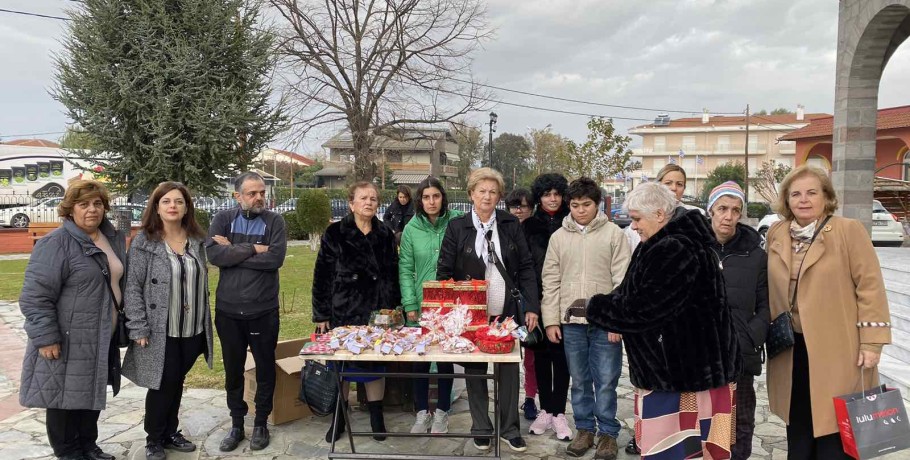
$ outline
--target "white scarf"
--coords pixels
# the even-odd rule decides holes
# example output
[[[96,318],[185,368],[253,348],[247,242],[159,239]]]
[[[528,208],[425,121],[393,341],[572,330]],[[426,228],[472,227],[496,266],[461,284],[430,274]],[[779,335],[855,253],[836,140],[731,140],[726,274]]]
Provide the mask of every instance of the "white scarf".
[[[488,315],[493,316],[497,316],[503,313],[505,300],[506,288],[505,282],[498,270],[489,254],[486,238],[485,236],[488,231],[492,231],[491,241],[500,260],[502,252],[496,222],[495,210],[487,223],[483,223],[477,213],[472,210],[472,219],[477,232],[475,240],[475,248],[477,255],[486,263],[485,278],[488,282],[487,293],[487,307]]]

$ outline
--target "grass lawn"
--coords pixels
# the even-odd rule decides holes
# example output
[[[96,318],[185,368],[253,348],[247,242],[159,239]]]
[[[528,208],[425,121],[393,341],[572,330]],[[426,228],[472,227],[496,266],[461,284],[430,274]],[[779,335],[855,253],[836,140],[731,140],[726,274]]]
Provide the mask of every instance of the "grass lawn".
[[[308,337],[314,330],[311,318],[311,291],[313,270],[317,253],[311,251],[308,246],[288,247],[286,260],[280,271],[281,291],[280,295],[281,311],[280,340]],[[187,377],[187,386],[198,388],[223,388],[224,374],[220,344],[216,333],[214,343],[213,369],[208,369],[203,360],[199,360]],[[0,299],[17,301],[21,290],[27,260],[14,260],[12,261],[0,261]],[[214,300],[219,274],[217,267],[210,266],[209,272],[213,316],[214,318]]]

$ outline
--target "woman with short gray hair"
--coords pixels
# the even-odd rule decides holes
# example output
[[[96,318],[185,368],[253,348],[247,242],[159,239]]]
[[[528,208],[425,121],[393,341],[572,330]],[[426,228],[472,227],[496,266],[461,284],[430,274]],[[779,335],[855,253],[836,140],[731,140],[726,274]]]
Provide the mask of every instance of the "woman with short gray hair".
[[[729,308],[726,303],[723,276],[711,247],[715,239],[709,223],[699,211],[678,207],[676,197],[662,184],[646,183],[638,186],[627,196],[625,205],[632,219],[631,227],[642,237],[622,284],[609,294],[594,295],[588,302],[587,321],[610,332],[622,334],[628,356],[631,380],[637,390],[635,406],[636,422],[636,441],[644,459],[659,455],[669,458],[692,458],[700,452],[705,458],[730,459],[731,435],[735,427],[732,416],[735,406],[735,380],[741,366]]]

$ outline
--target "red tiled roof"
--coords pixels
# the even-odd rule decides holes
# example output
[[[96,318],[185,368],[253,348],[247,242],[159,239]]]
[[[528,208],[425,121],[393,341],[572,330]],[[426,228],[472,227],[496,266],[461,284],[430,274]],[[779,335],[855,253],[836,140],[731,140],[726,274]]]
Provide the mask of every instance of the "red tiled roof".
[[[733,126],[745,124],[745,115],[738,115],[736,116],[711,116],[708,123],[703,123],[701,117],[693,117],[674,119],[670,120],[669,125],[658,126],[654,124],[650,124],[638,126],[635,128],[677,128],[715,126]],[[808,113],[804,115],[804,120],[796,120],[796,114],[774,115],[752,115],[750,119],[750,124],[798,124],[807,123],[813,120],[832,116],[830,114],[822,113]]]
[[[315,164],[315,160],[309,158],[299,154],[292,152],[284,150],[278,149],[273,148],[273,150],[279,154],[287,157],[303,164],[307,166],[311,166]]]
[[[10,145],[14,145],[32,147],[41,147],[60,148],[60,145],[54,142],[46,140],[40,139],[18,139],[4,142],[2,144]]]
[[[887,108],[878,111],[877,120],[877,130],[883,130],[910,127],[910,106],[901,106],[897,107]],[[832,137],[833,133],[833,116],[813,120],[809,125],[781,137],[780,140],[794,140],[818,137]]]

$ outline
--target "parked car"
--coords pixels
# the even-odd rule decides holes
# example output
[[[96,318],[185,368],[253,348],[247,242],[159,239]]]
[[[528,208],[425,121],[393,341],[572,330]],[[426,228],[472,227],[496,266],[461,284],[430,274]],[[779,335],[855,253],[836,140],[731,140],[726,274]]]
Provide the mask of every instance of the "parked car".
[[[624,228],[631,224],[631,218],[628,213],[620,208],[613,211],[612,218],[611,217],[612,222],[621,228]]]
[[[872,213],[872,228],[871,237],[872,241],[875,246],[885,246],[900,247],[903,243],[905,236],[906,236],[902,225],[894,214],[889,211],[877,200],[873,200]],[[761,219],[756,228],[762,238],[762,246],[764,246],[765,235],[772,224],[782,219],[776,214],[768,214]]]
[[[41,200],[37,204],[29,206],[22,206],[0,209],[0,227],[27,228],[31,222],[59,222],[60,218],[57,215],[57,207],[63,197],[53,197]]]

